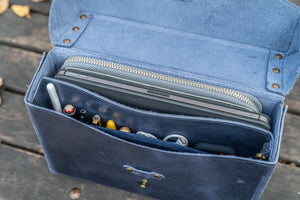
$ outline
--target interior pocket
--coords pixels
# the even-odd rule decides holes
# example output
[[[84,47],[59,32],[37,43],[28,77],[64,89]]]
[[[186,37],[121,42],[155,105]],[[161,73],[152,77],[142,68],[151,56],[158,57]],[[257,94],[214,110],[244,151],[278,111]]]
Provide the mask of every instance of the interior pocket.
[[[141,135],[139,135],[132,133],[123,132],[102,127],[92,125],[93,127],[105,132],[115,137],[117,137],[125,140],[131,142],[141,145],[146,146],[153,148],[156,148],[164,150],[174,151],[179,152],[194,153],[207,154],[207,152],[200,151],[200,150],[180,145],[174,143],[156,139],[150,137],[146,137]]]
[[[158,138],[157,143],[170,134],[178,134],[183,136],[187,139],[189,143],[188,147],[192,148],[199,142],[231,147],[236,151],[236,155],[246,157],[253,157],[264,148],[264,152],[270,153],[273,140],[273,136],[269,131],[250,125],[233,121],[214,118],[209,118],[159,113],[141,110],[117,103],[98,94],[69,83],[55,79],[44,77],[41,81],[34,97],[33,104],[46,108],[53,109],[49,97],[46,90],[46,84],[50,82],[54,84],[56,88],[62,106],[68,104],[72,104],[78,109],[84,108],[87,112],[88,118],[92,118],[93,115],[97,114],[101,116],[102,121],[113,120],[116,124],[118,128],[125,126],[130,128],[132,132],[143,131],[152,134]],[[156,146],[155,148],[168,149],[163,143],[161,147]],[[141,136],[131,134],[132,137],[139,137]],[[114,134],[114,131],[107,131]]]

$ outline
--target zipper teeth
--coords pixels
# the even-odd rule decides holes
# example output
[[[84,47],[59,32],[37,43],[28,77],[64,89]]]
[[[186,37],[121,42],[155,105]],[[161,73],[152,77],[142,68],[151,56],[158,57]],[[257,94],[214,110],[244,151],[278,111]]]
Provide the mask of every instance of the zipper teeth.
[[[257,108],[256,104],[248,97],[236,91],[229,89],[211,85],[201,83],[188,80],[174,77],[171,76],[148,71],[121,64],[108,61],[104,60],[86,57],[80,57],[76,56],[78,57],[71,57],[66,60],[65,63],[72,62],[83,62],[88,64],[99,65],[113,69],[119,70],[136,74],[166,81],[190,86],[207,90],[231,96]]]

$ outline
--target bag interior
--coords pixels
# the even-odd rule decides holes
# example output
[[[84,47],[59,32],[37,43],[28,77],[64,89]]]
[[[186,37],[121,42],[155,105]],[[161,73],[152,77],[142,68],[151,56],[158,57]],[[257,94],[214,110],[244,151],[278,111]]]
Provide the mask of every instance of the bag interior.
[[[51,41],[55,46],[46,57],[38,71],[32,83],[26,100],[30,103],[46,109],[51,108],[45,89],[45,83],[50,81],[57,84],[58,90],[69,98],[63,100],[64,104],[76,94],[89,103],[89,98],[96,99],[111,107],[116,106],[126,118],[133,117],[134,121],[140,121],[139,117],[150,117],[153,121],[147,126],[141,122],[132,126],[135,131],[141,128],[150,132],[155,132],[159,138],[170,131],[186,133],[192,142],[203,141],[209,142],[216,141],[220,144],[233,146],[238,149],[241,155],[245,157],[252,156],[266,142],[270,151],[269,162],[274,162],[278,157],[279,140],[282,129],[283,102],[285,96],[292,88],[298,77],[299,67],[300,26],[299,25],[300,13],[298,8],[284,0],[253,1],[223,0],[212,1],[206,0],[182,1],[165,0],[167,1],[153,0],[141,3],[136,0],[125,0],[114,5],[110,0],[92,1],[53,1],[50,14],[49,29]],[[122,105],[89,92],[79,87],[52,79],[67,58],[73,56],[86,56],[112,60],[130,65],[139,66],[144,69],[249,93],[259,99],[263,106],[263,113],[271,117],[271,130],[267,131],[253,126],[234,122],[210,118],[206,119],[196,117],[167,115],[139,110]],[[180,121],[189,125],[178,126],[175,122]],[[281,69],[281,73],[274,73],[273,68]],[[273,88],[274,83],[278,84],[280,88]],[[80,31],[74,31],[72,27],[78,27]],[[119,124],[126,125],[126,122],[118,121]],[[69,39],[68,43],[63,41]]]
[[[176,133],[185,136],[190,142],[189,146],[192,147],[199,142],[203,142],[233,147],[237,152],[237,156],[241,156],[247,158],[252,158],[264,148],[264,151],[270,152],[269,161],[275,160],[276,154],[276,142],[278,138],[280,127],[281,116],[283,108],[283,104],[280,98],[272,107],[268,105],[270,110],[267,114],[272,119],[271,123],[272,127],[270,131],[250,125],[229,120],[168,114],[159,113],[141,110],[123,105],[90,91],[75,85],[58,80],[53,78],[67,57],[74,55],[87,55],[99,58],[99,55],[73,50],[63,48],[55,47],[47,56],[43,62],[30,88],[37,88],[30,92],[27,98],[28,102],[48,110],[52,110],[52,106],[46,90],[46,84],[50,82],[55,84],[62,106],[70,103],[79,108],[84,108],[91,114],[100,114],[105,121],[112,119],[115,121],[118,127],[126,126],[131,128],[133,132],[142,131],[148,132],[161,139],[170,134]],[[155,146],[156,140],[147,139],[146,143],[138,143],[155,148],[166,149],[169,142]],[[104,129],[98,131],[104,131],[118,138],[118,132]],[[192,152],[188,149],[177,149],[170,148],[169,150],[184,152]],[[130,138],[122,138],[128,141],[137,142]],[[85,125],[91,128],[90,125]]]

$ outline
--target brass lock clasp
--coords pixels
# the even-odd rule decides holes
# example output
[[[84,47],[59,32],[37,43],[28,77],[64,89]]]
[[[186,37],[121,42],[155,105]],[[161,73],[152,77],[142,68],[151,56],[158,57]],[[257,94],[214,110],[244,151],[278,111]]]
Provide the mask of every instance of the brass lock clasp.
[[[140,187],[144,189],[145,189],[148,183],[148,180],[155,180],[160,181],[165,179],[165,176],[162,174],[155,172],[151,171],[147,171],[139,169],[137,169],[131,166],[127,165],[123,165],[123,168],[128,172],[131,174],[135,175],[140,177],[141,183]]]
[[[143,179],[142,182],[143,183],[139,186],[144,189],[146,188],[146,184],[149,182],[145,179]]]

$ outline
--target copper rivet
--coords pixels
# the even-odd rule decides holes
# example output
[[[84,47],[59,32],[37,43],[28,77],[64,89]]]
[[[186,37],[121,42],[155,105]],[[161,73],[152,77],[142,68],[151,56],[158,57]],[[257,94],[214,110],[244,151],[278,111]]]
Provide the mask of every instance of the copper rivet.
[[[69,193],[69,197],[72,199],[79,199],[79,198],[81,194],[81,192],[79,188],[75,188],[71,189]]]
[[[125,169],[129,172],[132,172],[133,170],[133,169],[128,167]]]
[[[276,73],[280,73],[280,69],[278,68],[273,68],[273,72]]]
[[[272,86],[273,88],[278,89],[280,88],[280,85],[276,83],[273,83]]]
[[[281,54],[277,54],[274,56],[278,59],[282,59],[283,56]]]
[[[157,174],[154,174],[153,177],[157,178],[161,178],[161,176]]]
[[[79,27],[73,27],[73,29],[71,30],[75,31],[79,31]]]
[[[71,42],[70,39],[64,39],[63,42],[67,44]]]
[[[83,15],[80,16],[80,19],[84,20],[85,18],[86,20],[87,16],[83,14]]]

